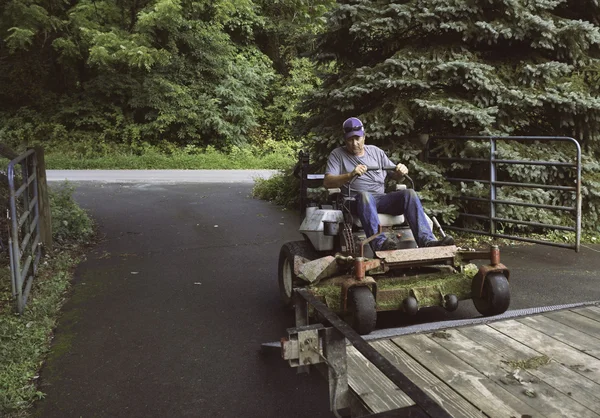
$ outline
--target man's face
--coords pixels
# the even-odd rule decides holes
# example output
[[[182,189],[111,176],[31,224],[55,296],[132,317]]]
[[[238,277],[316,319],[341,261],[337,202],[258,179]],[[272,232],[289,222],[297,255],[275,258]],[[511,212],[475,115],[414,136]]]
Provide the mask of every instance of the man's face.
[[[364,148],[364,136],[352,136],[352,137],[345,139],[346,147],[348,151],[354,155],[358,156],[363,154]]]

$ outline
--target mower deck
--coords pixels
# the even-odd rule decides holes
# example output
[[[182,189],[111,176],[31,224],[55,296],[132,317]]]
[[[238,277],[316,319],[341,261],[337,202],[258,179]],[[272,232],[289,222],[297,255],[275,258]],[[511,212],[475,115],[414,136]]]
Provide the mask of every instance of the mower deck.
[[[465,267],[461,273],[450,266],[432,266],[438,271],[424,274],[402,275],[376,275],[372,276],[376,283],[377,290],[376,305],[376,311],[403,310],[402,304],[405,299],[410,296],[414,297],[418,302],[419,307],[441,306],[445,305],[444,295],[454,294],[460,300],[470,299],[472,278],[477,272],[477,268],[473,263]],[[315,285],[308,287],[308,290],[320,299],[333,311],[337,313],[344,313],[342,284],[352,276],[336,276],[324,280]]]

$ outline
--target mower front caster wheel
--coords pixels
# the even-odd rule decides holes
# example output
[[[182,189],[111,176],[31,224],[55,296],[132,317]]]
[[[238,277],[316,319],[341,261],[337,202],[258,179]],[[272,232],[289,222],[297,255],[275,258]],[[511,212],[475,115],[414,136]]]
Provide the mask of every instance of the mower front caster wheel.
[[[297,256],[310,260],[318,259],[318,255],[309,242],[305,241],[286,242],[280,250],[278,266],[278,278],[280,297],[284,306],[289,309],[293,308],[293,303],[292,296],[293,288],[304,286],[308,284],[294,274],[294,257]]]
[[[472,300],[478,312],[484,316],[490,316],[502,314],[508,309],[510,302],[510,292],[508,280],[502,273],[490,273],[483,279],[479,274],[475,277],[472,283]],[[482,289],[481,284],[481,280],[485,280]]]
[[[365,286],[364,286],[350,288],[348,292],[348,307],[351,313],[351,325],[359,334],[364,335],[371,333],[375,328],[377,316],[375,298],[370,288]]]

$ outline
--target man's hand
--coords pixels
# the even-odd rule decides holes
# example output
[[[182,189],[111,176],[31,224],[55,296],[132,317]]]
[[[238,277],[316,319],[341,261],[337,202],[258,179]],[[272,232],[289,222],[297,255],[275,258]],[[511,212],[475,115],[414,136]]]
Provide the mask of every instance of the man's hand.
[[[367,166],[365,165],[359,165],[355,167],[351,174],[353,178],[356,175],[360,176],[366,173],[367,171]]]
[[[400,175],[404,176],[404,175],[408,174],[408,169],[404,164],[400,163],[396,166],[395,172]]]

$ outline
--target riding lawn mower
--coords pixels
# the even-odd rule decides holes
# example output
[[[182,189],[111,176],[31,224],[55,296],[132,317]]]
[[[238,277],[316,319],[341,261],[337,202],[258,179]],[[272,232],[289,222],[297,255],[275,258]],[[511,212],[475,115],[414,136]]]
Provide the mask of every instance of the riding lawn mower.
[[[350,212],[350,203],[354,198],[351,193],[351,183],[346,194],[339,189],[326,190],[327,201],[319,203],[309,201],[308,181],[322,180],[323,174],[308,174],[309,153],[300,152],[296,172],[301,180],[301,205],[304,217],[299,230],[304,239],[285,243],[279,252],[278,277],[281,298],[285,306],[292,307],[294,288],[305,288],[351,325],[360,334],[369,334],[376,327],[377,313],[383,311],[399,311],[413,316],[422,308],[440,306],[449,311],[457,310],[460,301],[472,299],[477,311],[486,317],[506,312],[510,304],[509,271],[500,261],[499,249],[495,245],[484,251],[461,249],[454,245],[450,246],[419,248],[403,216],[379,214],[380,232],[368,238],[360,225],[360,220]],[[398,249],[389,251],[373,251],[368,243],[380,233],[394,241]],[[445,235],[436,219],[432,217],[429,224]],[[489,264],[477,266],[470,262],[479,259],[488,260]],[[368,167],[368,170],[394,170],[396,166],[386,167]]]

